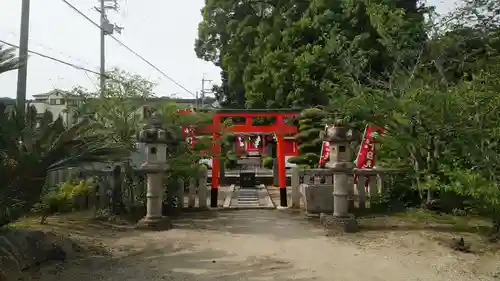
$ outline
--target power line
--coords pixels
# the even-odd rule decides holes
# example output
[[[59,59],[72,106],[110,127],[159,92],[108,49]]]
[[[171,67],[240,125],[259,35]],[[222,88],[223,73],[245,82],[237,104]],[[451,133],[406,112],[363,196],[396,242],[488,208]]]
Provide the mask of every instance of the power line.
[[[89,69],[85,67],[79,66],[75,64],[58,59],[51,56],[40,53],[35,51],[29,50],[28,49],[28,53],[30,53],[59,63],[84,71],[99,75],[100,73],[96,71]],[[19,49],[19,46],[5,41],[0,39],[0,43]]]
[[[33,43],[44,49],[51,51],[56,52],[70,60],[75,60],[83,64],[88,65],[92,64],[89,61],[81,59],[82,58],[75,57],[67,54],[43,44],[35,40],[31,37],[29,37],[30,43],[30,44]],[[19,36],[19,34],[6,29],[2,30],[13,35],[17,37]],[[88,72],[83,72],[86,73]]]
[[[50,50],[56,52],[65,57],[71,60],[75,60],[81,63],[83,63],[88,65],[91,63],[90,62],[82,60],[82,59],[71,56],[60,51],[35,41],[30,36],[29,40],[39,46],[45,49]],[[87,71],[82,71],[82,72],[96,88],[100,88],[99,87],[90,77]],[[14,32],[7,30],[3,30],[15,36],[20,36]]]
[[[97,90],[99,87],[94,80],[92,80],[88,73],[84,71],[83,72],[89,80],[96,88]]]
[[[30,50],[28,50],[28,53],[33,54],[52,61],[69,66],[76,69],[80,70],[86,73],[90,73],[95,74],[100,76],[101,74],[98,72],[85,67],[74,64],[48,55],[46,55],[42,53]],[[105,75],[106,78],[110,80],[129,87],[134,88],[137,90],[142,91],[143,89],[137,87],[132,84],[119,80],[111,76],[107,75]],[[19,49],[19,46],[5,41],[1,39],[0,38],[0,43]]]
[[[197,96],[194,94],[189,90],[181,84],[172,78],[159,68],[141,55],[132,49],[113,35],[109,35],[111,38],[123,47],[147,64],[153,68],[169,80],[179,87],[193,96]],[[66,0],[61,0],[76,12],[83,17],[88,21],[98,28],[102,30],[103,28],[97,23],[90,18],[72,4]]]

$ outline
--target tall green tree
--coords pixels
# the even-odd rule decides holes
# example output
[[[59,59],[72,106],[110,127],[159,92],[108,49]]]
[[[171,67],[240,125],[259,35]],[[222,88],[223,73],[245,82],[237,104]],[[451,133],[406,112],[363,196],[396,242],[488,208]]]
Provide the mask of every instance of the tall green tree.
[[[103,133],[109,134],[109,138],[114,141],[124,144],[132,150],[135,150],[135,135],[142,123],[143,109],[148,102],[147,100],[153,96],[154,83],[150,82],[139,76],[116,69],[106,73],[106,91],[93,93],[76,89],[74,91],[85,99],[78,112],[80,117],[92,117],[97,123],[101,125]]]
[[[106,73],[106,90],[102,92],[90,93],[77,88],[73,91],[85,97],[85,102],[81,105],[79,115],[84,118],[91,118],[98,125],[98,129],[102,135],[107,136],[108,141],[127,147],[131,156],[136,150],[137,134],[149,121],[150,115],[155,111],[162,117],[162,125],[169,133],[169,141],[167,159],[171,168],[166,175],[168,188],[178,188],[177,179],[182,178],[188,178],[194,175],[199,167],[198,162],[203,155],[199,150],[207,150],[208,140],[203,139],[199,141],[195,150],[190,149],[182,133],[182,129],[189,125],[202,126],[209,123],[211,119],[209,115],[204,113],[188,114],[178,114],[178,110],[182,108],[173,101],[165,101],[154,96],[154,84],[140,76],[117,70]],[[122,197],[123,191],[116,188],[113,191],[113,212],[124,212]],[[120,164],[125,170],[125,177],[131,177],[133,172],[129,162],[130,157]],[[126,188],[133,188],[131,185]],[[132,194],[134,190],[129,190]]]
[[[136,136],[144,121],[143,116],[144,110],[149,98],[153,96],[154,83],[150,82],[138,75],[131,74],[117,69],[115,69],[106,73],[105,91],[101,91],[94,93],[89,92],[79,88],[76,88],[72,91],[84,98],[84,102],[78,107],[77,114],[81,119],[89,118],[97,124],[99,133],[107,137],[108,141],[126,147],[129,151],[129,157],[136,149],[137,140]],[[123,194],[122,185],[116,185],[112,191],[112,201],[111,210],[115,213],[121,213],[125,211],[125,205],[123,202]],[[126,158],[119,166],[125,170],[125,177],[132,177],[132,170],[129,162],[131,158]]]
[[[244,106],[254,108],[326,105],[332,97],[346,94],[340,81],[347,79],[366,82],[373,77],[384,79],[391,71],[396,61],[403,62],[410,61],[415,58],[414,49],[419,47],[425,39],[423,24],[423,9],[417,5],[417,1],[382,0],[378,1],[283,1],[276,0],[264,1],[249,0],[236,2],[224,0],[207,0],[203,12],[203,20],[199,26],[199,36],[194,47],[199,57],[214,63],[222,68],[223,83],[217,90],[218,98],[227,106]],[[402,14],[398,22],[391,22],[393,13]],[[394,50],[408,49],[403,59],[392,54],[404,55]],[[416,42],[411,47],[408,42]]]
[[[436,34],[427,41],[417,60],[411,63],[401,60],[396,63],[402,71],[393,71],[387,81],[372,77],[373,83],[365,84],[355,80],[346,85],[354,95],[339,106],[333,102],[329,109],[333,115],[339,113],[352,121],[371,122],[387,128],[385,137],[380,138],[381,146],[377,151],[380,165],[396,167],[411,167],[403,182],[419,191],[420,201],[429,205],[436,201],[435,197],[444,198],[447,193],[459,194],[468,198],[473,204],[471,209],[491,218],[498,233],[500,229],[500,218],[498,196],[500,191],[497,164],[499,160],[498,139],[498,117],[492,113],[497,111],[500,105],[497,93],[500,89],[498,80],[499,64],[498,34],[495,28],[484,28],[484,21],[459,23],[459,19],[467,19],[463,12],[490,11],[494,1],[484,2],[480,7],[477,0],[473,9],[460,8],[455,15],[456,21],[447,26],[446,32]],[[461,208],[461,201],[455,197],[448,211],[454,208]],[[391,13],[392,22],[397,22],[401,14]],[[490,13],[487,18],[494,18]]]

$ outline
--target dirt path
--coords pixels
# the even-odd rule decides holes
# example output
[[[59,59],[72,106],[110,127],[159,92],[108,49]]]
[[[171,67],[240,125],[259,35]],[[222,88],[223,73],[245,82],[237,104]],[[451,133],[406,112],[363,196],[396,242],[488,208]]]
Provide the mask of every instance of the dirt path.
[[[484,260],[471,254],[458,254],[419,235],[385,234],[376,240],[362,236],[328,237],[320,227],[297,216],[272,210],[255,210],[251,211],[222,212],[217,215],[193,215],[175,222],[176,228],[167,232],[153,233],[129,232],[106,242],[118,257],[112,258],[96,258],[65,265],[66,269],[56,273],[50,268],[44,269],[40,281],[57,279],[77,281],[100,280],[140,281],[145,280],[229,281],[242,280],[297,280],[352,281],[367,280],[400,281],[422,280],[445,281],[500,280],[492,277],[495,263],[499,266],[498,260]],[[396,238],[405,237],[403,241]]]

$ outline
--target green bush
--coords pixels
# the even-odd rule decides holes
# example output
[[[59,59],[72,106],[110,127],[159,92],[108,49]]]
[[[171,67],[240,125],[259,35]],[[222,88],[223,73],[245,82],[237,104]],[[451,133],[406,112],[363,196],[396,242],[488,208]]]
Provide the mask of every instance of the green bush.
[[[323,120],[327,116],[323,110],[316,108],[309,108],[311,109],[306,109],[301,112],[299,122],[299,133],[295,135],[295,137],[298,143],[299,156],[293,157],[288,161],[291,163],[311,168],[317,166],[320,156],[322,142],[319,135],[324,128],[324,124]]]
[[[309,161],[303,156],[294,156],[296,157],[292,157],[287,161],[289,162],[298,165],[304,166],[305,168],[309,168]]]
[[[237,162],[239,159],[240,161],[240,157],[233,152],[232,151],[228,151],[230,152],[227,152],[225,162],[224,160],[224,165],[225,169],[236,169],[238,165]]]
[[[262,166],[267,169],[273,169],[274,158],[272,157],[264,157],[262,160]]]
[[[39,203],[35,204],[32,211],[41,216],[41,224],[45,223],[48,217],[56,213],[62,213],[69,212],[75,209],[80,209],[84,207],[84,201],[92,190],[92,186],[88,180],[81,180],[79,181],[69,181],[48,189],[43,195]]]
[[[313,166],[317,165],[320,159],[319,153],[306,153],[304,156],[305,160],[306,158],[310,166],[312,164]]]

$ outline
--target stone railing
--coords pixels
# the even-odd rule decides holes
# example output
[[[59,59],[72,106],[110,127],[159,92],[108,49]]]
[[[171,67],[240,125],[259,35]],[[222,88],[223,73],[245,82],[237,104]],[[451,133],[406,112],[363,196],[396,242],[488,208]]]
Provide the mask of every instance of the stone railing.
[[[292,174],[292,208],[301,208],[305,209],[307,213],[313,214],[326,213],[332,213],[334,202],[333,196],[334,176],[334,171],[330,169],[306,169],[294,168]],[[395,170],[376,168],[374,169],[353,169],[349,172],[340,172],[348,175],[349,194],[348,198],[349,202],[349,206],[351,210],[355,208],[364,209],[370,206],[371,200],[380,196],[384,189],[384,178],[387,173]],[[354,184],[354,174],[358,177],[357,184]],[[367,188],[364,184],[368,181]]]
[[[319,213],[324,212],[329,213],[333,212],[333,174],[330,170],[324,169],[307,169],[293,168],[292,173],[291,186],[292,184],[292,208],[298,208],[302,207],[309,213]]]
[[[352,199],[353,202],[357,202],[356,206],[360,209],[364,209],[370,207],[370,203],[373,203],[373,200],[380,198],[384,191],[385,180],[384,179],[388,173],[396,172],[396,170],[390,169],[377,168],[373,169],[354,169],[353,174],[357,176],[357,183],[354,187]]]
[[[181,199],[183,200],[178,200],[179,204],[175,207],[179,209],[184,209],[187,202],[187,208],[191,209],[197,207],[202,209],[207,208],[208,193],[207,182],[208,177],[208,173],[207,169],[200,169],[198,177],[194,177],[190,178],[186,186],[184,180],[179,180],[179,187],[177,190],[176,194],[173,194],[173,198]]]
[[[70,169],[54,171],[48,174],[47,184],[51,186],[57,185],[72,180],[87,179],[91,178],[94,188],[87,198],[81,198],[80,209],[90,209],[95,208],[100,209],[113,208],[113,202],[114,192],[118,190],[121,192],[122,202],[128,206],[132,206],[136,204],[137,200],[145,196],[146,190],[146,173],[139,169],[134,169],[132,177],[126,178],[122,172],[114,172],[115,170],[110,168],[98,169],[94,170],[73,168],[75,169]],[[207,208],[208,193],[208,171],[205,169],[200,169],[199,174],[189,179],[179,179],[176,187],[167,189],[166,198],[163,200],[175,211],[179,211],[183,209]]]

